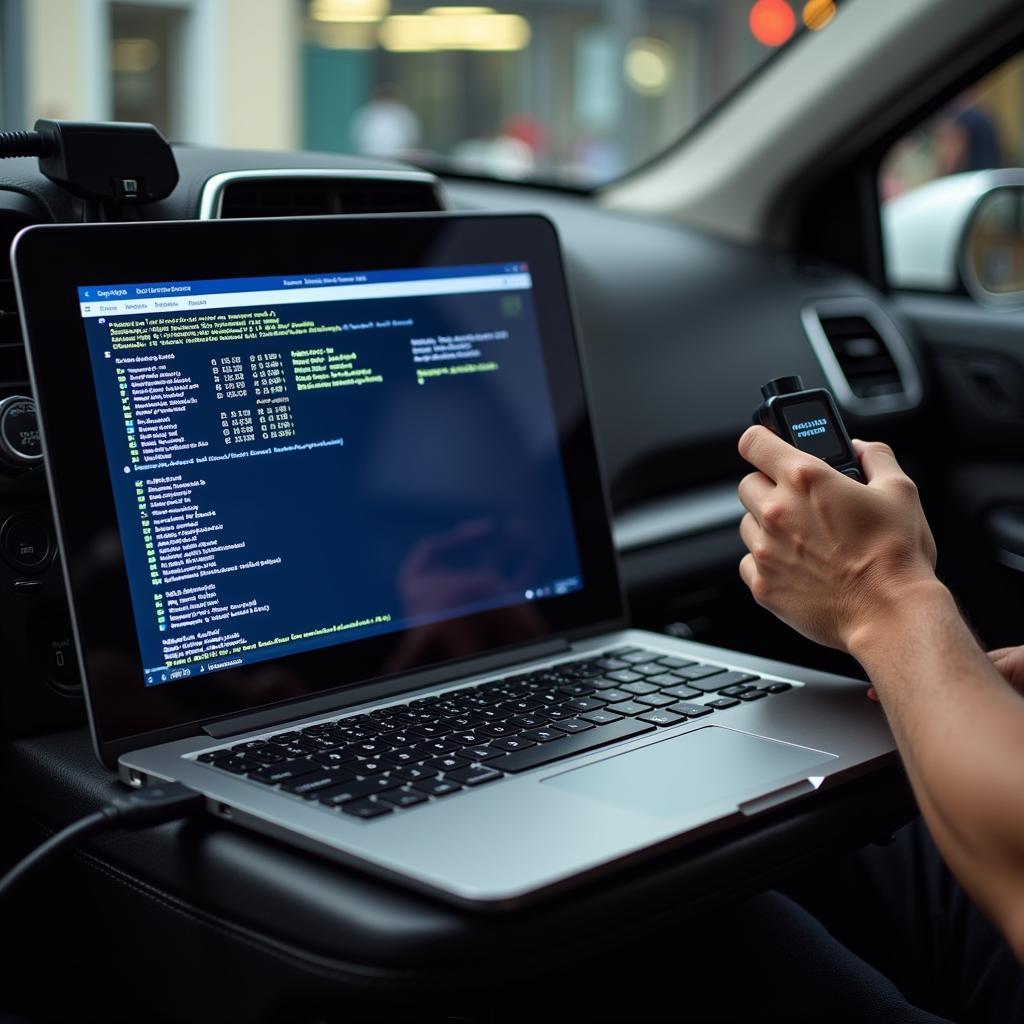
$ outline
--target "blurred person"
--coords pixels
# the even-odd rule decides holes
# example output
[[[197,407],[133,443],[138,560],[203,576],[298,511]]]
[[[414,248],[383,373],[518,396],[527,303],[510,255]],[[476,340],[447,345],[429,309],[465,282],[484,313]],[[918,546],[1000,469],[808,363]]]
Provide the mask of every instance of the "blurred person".
[[[959,101],[950,113],[939,121],[934,130],[934,148],[938,175],[943,176],[961,172],[997,168],[1003,165],[1002,150],[997,126],[993,118],[970,93]]]
[[[364,155],[385,158],[400,158],[415,148],[419,141],[421,132],[419,118],[402,100],[399,88],[393,83],[383,83],[376,88],[372,99],[355,112],[350,123],[349,131],[357,152]]]

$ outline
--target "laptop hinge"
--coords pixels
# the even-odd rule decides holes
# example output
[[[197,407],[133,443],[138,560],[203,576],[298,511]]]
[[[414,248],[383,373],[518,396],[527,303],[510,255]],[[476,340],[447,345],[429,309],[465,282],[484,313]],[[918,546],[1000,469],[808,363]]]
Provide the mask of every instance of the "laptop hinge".
[[[203,732],[217,740],[273,727],[326,712],[335,711],[435,685],[504,668],[511,665],[564,653],[572,649],[566,639],[556,639],[511,650],[359,686],[345,693],[336,692],[210,723],[203,726]]]

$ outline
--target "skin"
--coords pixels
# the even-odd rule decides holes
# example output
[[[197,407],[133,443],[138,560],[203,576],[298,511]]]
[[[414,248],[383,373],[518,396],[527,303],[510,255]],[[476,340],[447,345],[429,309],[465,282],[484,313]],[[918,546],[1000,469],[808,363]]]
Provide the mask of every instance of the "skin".
[[[867,483],[855,482],[761,427],[751,427],[740,437],[739,452],[756,469],[739,483],[739,496],[747,511],[739,530],[749,552],[740,563],[740,574],[758,603],[810,639],[852,654],[865,669],[890,724],[923,815],[948,865],[975,901],[1000,929],[1021,962],[1024,958],[1024,647],[983,652],[960,614],[952,596],[935,575],[936,548],[913,482],[903,473],[890,447],[879,443],[854,442]]]

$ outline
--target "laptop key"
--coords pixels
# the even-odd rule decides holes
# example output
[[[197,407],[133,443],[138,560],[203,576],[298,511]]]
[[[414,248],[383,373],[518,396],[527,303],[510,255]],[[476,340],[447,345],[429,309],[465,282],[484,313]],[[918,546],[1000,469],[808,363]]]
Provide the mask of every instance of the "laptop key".
[[[697,664],[693,660],[685,659],[673,656],[663,656],[656,659],[660,664],[671,669],[677,669]]]
[[[524,738],[531,740],[538,743],[547,743],[556,740],[564,739],[566,734],[552,726],[549,728],[545,727],[534,729],[522,734]]]
[[[351,816],[364,820],[370,820],[391,813],[393,808],[387,804],[366,799],[342,805],[342,812]]]
[[[433,797],[439,797],[448,795],[462,790],[463,787],[457,783],[439,779],[429,779],[413,783],[413,788],[426,794]]]
[[[611,679],[623,684],[642,681],[644,677],[641,674],[627,669],[607,673],[607,678]]]
[[[597,710],[605,706],[605,700],[596,697],[582,697],[566,701],[563,706],[575,712],[587,712]]]
[[[218,760],[213,766],[235,774],[244,774],[262,770],[265,766],[259,762],[247,757],[235,756],[226,759]]]
[[[705,679],[691,681],[693,686],[705,692],[717,691],[728,686],[748,684],[759,680],[759,676],[736,671],[718,673]]]
[[[619,715],[632,716],[641,714],[651,710],[646,706],[635,701],[630,700],[616,703],[608,706],[607,710]]]
[[[381,793],[378,798],[379,802],[401,809],[427,802],[429,798],[424,794],[411,789],[400,789]]]
[[[378,776],[370,779],[351,781],[344,781],[340,784],[324,788],[309,795],[319,802],[331,806],[338,806],[355,800],[359,800],[374,794],[400,788],[405,784],[405,780],[393,778],[386,776]]]
[[[633,720],[621,720],[601,728],[567,737],[564,741],[542,745],[510,754],[493,765],[503,771],[515,773],[598,748],[617,741],[655,731],[654,724]]]
[[[594,728],[594,724],[590,722],[577,718],[563,720],[553,724],[553,728],[560,730],[567,734],[574,734],[590,730]]]
[[[337,767],[352,762],[356,760],[356,755],[348,750],[342,748],[331,751],[320,751],[310,756],[310,760],[306,762],[328,768]]]
[[[456,753],[468,762],[483,762],[503,755],[505,752],[497,748],[486,745],[475,745],[475,746],[462,749]]]
[[[678,715],[663,709],[653,710],[640,716],[638,720],[651,723],[660,727],[664,727],[676,724],[686,720],[684,716]]]
[[[753,689],[738,695],[738,700],[745,702],[750,702],[765,698],[768,694],[763,690]]]
[[[481,727],[478,731],[481,734],[493,738],[500,738],[518,734],[519,728],[507,723],[496,722]]]
[[[437,777],[440,773],[439,770],[429,765],[424,764],[422,765],[412,765],[395,769],[391,774],[396,777],[413,782]]]
[[[724,688],[719,692],[728,697],[736,697],[743,692],[756,688],[748,684],[744,685],[737,685]]]
[[[312,797],[319,791],[335,786],[339,781],[338,776],[333,772],[322,770],[316,773],[301,776],[283,783],[281,787],[284,791],[292,793],[296,795]],[[351,778],[350,773],[346,772],[345,776]]]
[[[720,710],[727,709],[739,705],[740,701],[733,697],[721,697],[708,702],[707,706]]]
[[[417,763],[423,759],[423,753],[408,749],[393,751],[380,755],[380,760],[387,764],[395,766],[403,766]]]
[[[622,690],[632,695],[644,695],[656,692],[658,690],[658,686],[649,682],[643,682],[627,683],[622,686]]]
[[[579,717],[594,724],[603,726],[609,724],[617,722],[622,720],[622,716],[605,709],[586,713]]]
[[[664,672],[664,667],[656,662],[640,662],[632,665],[631,670],[646,676],[656,675],[660,673]]]
[[[661,708],[673,703],[676,698],[657,693],[637,697],[637,703],[643,704],[652,708]]]
[[[436,757],[424,762],[425,766],[432,767],[438,771],[447,772],[466,765],[467,761],[463,756],[455,754],[447,754],[447,755]]]
[[[777,682],[766,686],[764,689],[771,694],[777,694],[792,689],[792,684],[781,682]]]
[[[390,771],[393,766],[381,760],[373,758],[365,759],[360,758],[346,767],[360,776],[370,776],[379,774]]]
[[[723,667],[717,666],[698,664],[685,667],[675,670],[677,675],[688,680],[698,680],[727,671]]]
[[[513,752],[537,745],[534,740],[528,739],[523,736],[514,736],[495,740],[493,746],[498,749]]]
[[[249,778],[270,785],[277,785],[321,770],[321,765],[309,760],[293,760],[249,773]]]
[[[466,786],[476,786],[502,778],[504,773],[488,766],[470,766],[453,771],[447,774],[446,778]]]
[[[713,713],[713,708],[706,705],[684,702],[680,702],[670,706],[667,710],[671,712],[684,715],[688,718],[695,718],[704,716]]]
[[[660,693],[670,697],[682,700],[686,700],[702,696],[704,691],[695,688],[687,684],[679,684],[674,686],[663,688]]]

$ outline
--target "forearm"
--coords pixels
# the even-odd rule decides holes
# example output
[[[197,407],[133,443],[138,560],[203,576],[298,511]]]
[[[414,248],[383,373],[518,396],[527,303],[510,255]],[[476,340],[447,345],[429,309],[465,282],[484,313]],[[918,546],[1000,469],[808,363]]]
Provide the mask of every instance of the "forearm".
[[[906,594],[850,637],[848,647],[866,669],[884,706],[925,819],[953,872],[996,922],[1024,960],[1024,766],[1024,699],[1007,684],[977,645],[948,592],[935,581]]]

